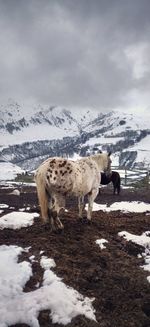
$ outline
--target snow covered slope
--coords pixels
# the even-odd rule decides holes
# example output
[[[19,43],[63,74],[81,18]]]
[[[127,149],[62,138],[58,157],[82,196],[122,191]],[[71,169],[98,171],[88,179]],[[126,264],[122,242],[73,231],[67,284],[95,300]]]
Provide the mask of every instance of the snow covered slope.
[[[78,110],[74,108],[68,109],[55,106],[45,106],[29,107],[17,104],[16,102],[10,101],[6,106],[2,105],[0,108],[0,130],[1,134],[0,143],[0,160],[4,160],[9,161],[18,165],[25,169],[32,166],[32,169],[38,165],[38,163],[49,156],[57,155],[72,156],[76,153],[82,156],[92,153],[94,146],[103,151],[110,150],[114,153],[115,163],[121,166],[131,167],[135,166],[146,167],[150,164],[150,130],[149,117],[143,114],[143,117],[130,113],[124,113],[117,111],[112,111],[108,113],[101,113],[89,108]]]

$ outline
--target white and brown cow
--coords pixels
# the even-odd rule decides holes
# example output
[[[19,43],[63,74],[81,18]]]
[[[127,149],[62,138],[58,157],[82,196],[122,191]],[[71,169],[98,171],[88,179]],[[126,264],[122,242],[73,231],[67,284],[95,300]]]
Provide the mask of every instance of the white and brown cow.
[[[42,220],[46,223],[51,220],[52,229],[58,228],[62,230],[63,226],[59,218],[59,215],[61,208],[65,208],[65,198],[72,195],[78,197],[79,217],[82,218],[82,214],[84,206],[84,196],[87,195],[88,197],[88,206],[87,219],[90,221],[94,201],[99,191],[100,179],[100,171],[104,171],[110,173],[111,161],[110,157],[110,153],[101,153],[86,157],[85,157],[76,161],[68,160],[63,158],[57,157],[53,157],[49,158],[40,165],[35,174],[35,179],[36,183],[39,202],[41,209],[41,216]]]

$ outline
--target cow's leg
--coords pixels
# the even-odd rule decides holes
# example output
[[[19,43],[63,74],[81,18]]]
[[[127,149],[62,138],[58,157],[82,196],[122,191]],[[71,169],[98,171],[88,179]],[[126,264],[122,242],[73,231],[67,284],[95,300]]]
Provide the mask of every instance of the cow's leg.
[[[57,216],[55,219],[55,224],[59,230],[62,230],[64,227],[59,217]]]
[[[62,208],[63,210],[65,207],[65,199],[63,195],[59,194],[55,194],[54,197],[54,203],[52,209],[52,215],[54,223],[56,229],[58,229],[62,230],[64,227],[59,217],[59,214]]]
[[[114,188],[114,194],[116,194],[117,188],[117,183],[115,183],[113,184]]]
[[[96,197],[99,191],[99,187],[97,188],[92,189],[90,193],[88,195],[88,204],[87,219],[89,221],[91,221],[92,214],[93,204]]]
[[[58,212],[53,208],[54,209],[49,209],[49,217],[51,225],[52,230],[54,231],[58,230],[56,229],[62,230],[64,227],[60,220],[58,216]]]
[[[56,229],[53,216],[53,213],[51,213],[50,221],[51,225],[52,232],[53,231],[57,230]]]
[[[79,219],[82,219],[82,215],[84,207],[84,196],[80,196],[78,197],[78,201],[79,215]]]
[[[55,213],[54,215],[55,207],[55,199],[53,195],[52,194],[49,200],[49,206],[48,211],[49,221],[51,225],[51,228],[53,231],[56,230],[55,224],[54,221]]]

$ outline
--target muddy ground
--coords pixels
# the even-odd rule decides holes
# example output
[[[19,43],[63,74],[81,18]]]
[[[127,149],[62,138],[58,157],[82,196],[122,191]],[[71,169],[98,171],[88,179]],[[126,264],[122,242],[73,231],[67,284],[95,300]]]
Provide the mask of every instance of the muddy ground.
[[[25,247],[32,246],[31,252],[24,254],[21,259],[29,260],[30,255],[35,255],[37,260],[40,256],[39,252],[44,250],[45,255],[54,259],[56,263],[55,273],[61,277],[66,284],[76,289],[82,294],[91,298],[95,298],[93,305],[96,310],[97,323],[80,316],[72,320],[68,327],[150,327],[150,285],[147,280],[148,273],[139,267],[144,263],[143,258],[139,259],[137,255],[143,252],[143,248],[130,242],[127,242],[118,236],[118,232],[125,231],[140,235],[144,232],[150,230],[150,215],[146,213],[123,213],[119,211],[107,213],[101,211],[93,212],[92,225],[77,221],[78,212],[76,199],[71,198],[67,200],[67,207],[68,211],[63,214],[62,218],[65,228],[61,234],[56,234],[44,228],[39,218],[36,218],[33,226],[21,229],[16,231],[7,229],[0,231],[0,244],[15,245]],[[21,196],[9,194],[12,190],[11,188],[4,189],[0,187],[0,203],[8,204],[13,209],[7,208],[0,216],[23,207],[29,207],[28,211],[34,211],[39,212],[36,190],[34,187],[21,186]],[[101,191],[96,200],[97,203],[113,203],[117,201],[144,201],[150,203],[150,190],[146,189],[122,189],[120,195],[113,195],[111,186],[110,185]],[[36,289],[37,282],[42,282],[43,272],[42,268],[35,262],[33,265],[33,276],[26,285],[24,291],[28,292]],[[58,324],[53,324],[49,319],[49,311],[40,312],[39,321],[41,327],[62,326]],[[105,238],[108,242],[105,249],[101,250],[95,241],[100,238]],[[19,324],[15,327],[24,327],[28,325]]]

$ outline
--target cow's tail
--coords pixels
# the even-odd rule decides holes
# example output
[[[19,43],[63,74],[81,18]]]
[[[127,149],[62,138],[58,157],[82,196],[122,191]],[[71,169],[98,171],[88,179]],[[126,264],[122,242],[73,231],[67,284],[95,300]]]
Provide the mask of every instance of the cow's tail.
[[[43,222],[47,222],[49,220],[48,211],[49,198],[48,193],[46,189],[46,185],[45,176],[44,176],[39,173],[38,172],[35,176],[35,180],[37,188],[37,193],[40,207],[41,211],[41,220],[42,218]]]

